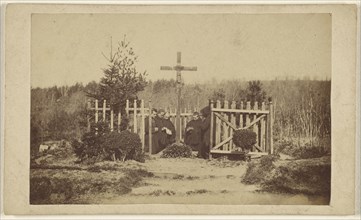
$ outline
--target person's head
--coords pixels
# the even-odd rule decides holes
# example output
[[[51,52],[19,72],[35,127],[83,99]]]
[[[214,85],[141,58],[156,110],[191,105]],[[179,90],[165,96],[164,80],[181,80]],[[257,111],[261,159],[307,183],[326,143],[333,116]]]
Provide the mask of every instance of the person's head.
[[[165,111],[163,109],[159,109],[158,112],[158,117],[163,118],[164,117]]]
[[[152,107],[151,117],[155,117],[157,114],[157,109],[153,108]]]
[[[198,120],[199,118],[199,113],[198,112],[194,112],[192,117],[194,121],[195,120]]]
[[[204,107],[201,111],[201,113],[205,119],[206,118],[210,115],[210,108],[211,107],[208,106]]]
[[[164,119],[169,119],[170,117],[170,113],[169,112],[165,112],[164,117]]]

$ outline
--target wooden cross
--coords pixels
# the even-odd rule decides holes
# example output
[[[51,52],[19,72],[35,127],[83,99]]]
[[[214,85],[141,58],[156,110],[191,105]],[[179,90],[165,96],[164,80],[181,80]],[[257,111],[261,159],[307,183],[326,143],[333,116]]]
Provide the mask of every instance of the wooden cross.
[[[177,74],[176,76],[177,90],[178,97],[177,98],[177,103],[176,122],[176,143],[179,144],[180,142],[180,131],[181,127],[180,120],[180,109],[181,89],[181,71],[197,71],[197,67],[186,67],[181,65],[181,52],[177,52],[177,65],[172,67],[170,66],[161,66],[160,69],[163,70],[175,70]]]

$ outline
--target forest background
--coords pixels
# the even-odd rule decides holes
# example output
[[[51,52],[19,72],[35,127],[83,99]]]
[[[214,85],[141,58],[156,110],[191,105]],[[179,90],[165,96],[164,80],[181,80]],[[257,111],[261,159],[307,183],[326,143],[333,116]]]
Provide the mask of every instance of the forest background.
[[[209,100],[225,100],[241,102],[253,99],[266,101],[271,96],[273,101],[275,114],[274,127],[274,141],[286,140],[291,141],[297,146],[309,145],[330,148],[331,118],[330,98],[331,80],[313,80],[308,78],[298,79],[286,79],[280,79],[255,81],[229,80],[218,81],[214,78],[204,83],[183,84],[181,103],[183,109],[187,107],[199,109],[209,104]],[[87,127],[86,120],[86,107],[89,93],[97,93],[100,83],[94,81],[87,84],[77,83],[71,86],[56,86],[45,88],[31,88],[31,144],[32,152],[37,151],[40,144],[46,141],[80,139]],[[152,102],[153,107],[160,108],[176,108],[175,80],[148,81],[143,91],[139,92],[135,98]]]

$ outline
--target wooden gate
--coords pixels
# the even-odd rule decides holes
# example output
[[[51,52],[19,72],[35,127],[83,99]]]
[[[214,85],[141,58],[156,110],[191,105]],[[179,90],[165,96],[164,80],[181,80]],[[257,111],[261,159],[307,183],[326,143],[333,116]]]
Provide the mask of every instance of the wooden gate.
[[[214,103],[212,100],[210,104],[211,112],[211,122],[210,145],[210,156],[213,154],[232,154],[237,150],[235,145],[232,140],[234,131],[240,129],[252,129],[257,135],[256,143],[249,154],[272,154],[273,152],[272,130],[273,122],[273,108],[271,99],[266,105],[265,101],[261,103],[255,102],[252,106],[250,101],[237,103],[235,101],[229,102],[225,100],[222,104],[219,100]]]

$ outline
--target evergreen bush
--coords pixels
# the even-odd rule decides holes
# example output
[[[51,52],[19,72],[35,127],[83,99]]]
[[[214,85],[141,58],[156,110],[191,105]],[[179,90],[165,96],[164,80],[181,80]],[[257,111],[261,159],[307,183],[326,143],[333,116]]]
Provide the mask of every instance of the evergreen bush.
[[[128,160],[135,160],[140,162],[144,162],[144,155],[142,151],[140,137],[135,133],[131,132],[127,130],[125,130],[119,133],[117,132],[110,132],[104,136],[104,141],[102,144],[108,157],[110,157],[114,160],[119,159],[123,161]]]
[[[257,138],[257,134],[253,131],[249,129],[239,129],[241,130],[236,130],[233,135],[233,143],[238,147],[242,148],[243,151],[248,150],[250,150],[254,144],[255,145],[257,143],[256,138]]]
[[[192,148],[182,143],[179,144],[175,143],[167,147],[166,148],[163,152],[161,156],[161,157],[166,158],[183,158],[181,157],[190,158],[192,155]]]

